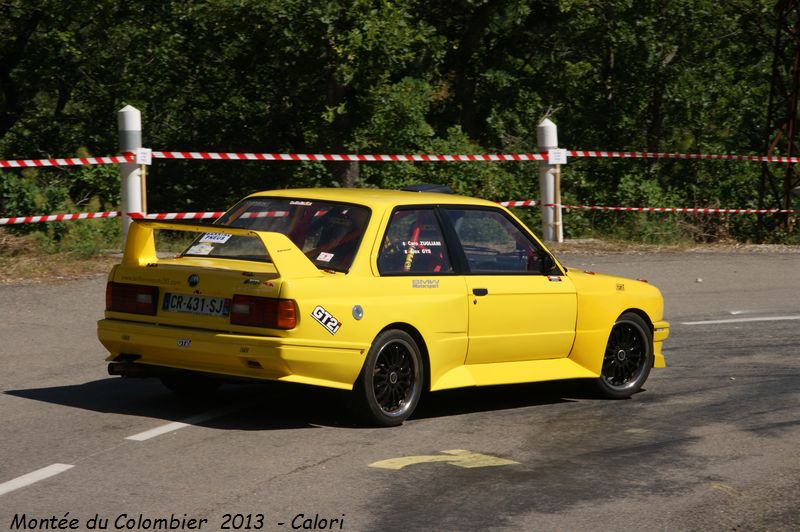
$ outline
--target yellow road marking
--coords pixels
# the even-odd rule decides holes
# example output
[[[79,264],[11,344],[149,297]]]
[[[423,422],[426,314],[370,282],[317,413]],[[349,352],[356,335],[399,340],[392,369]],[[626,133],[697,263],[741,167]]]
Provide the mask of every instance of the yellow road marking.
[[[389,459],[376,462],[368,465],[371,467],[398,470],[410,465],[424,463],[445,462],[459,467],[468,468],[486,467],[519,464],[517,462],[506,459],[459,449],[441,451],[445,455],[425,455],[409,456]]]
[[[711,488],[725,493],[729,495],[740,495],[739,491],[731,486],[721,483],[711,483],[710,486]]]

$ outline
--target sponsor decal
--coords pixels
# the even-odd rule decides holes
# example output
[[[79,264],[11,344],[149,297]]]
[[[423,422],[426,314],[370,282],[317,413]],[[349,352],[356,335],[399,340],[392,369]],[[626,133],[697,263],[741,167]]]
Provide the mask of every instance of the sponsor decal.
[[[208,255],[214,249],[212,245],[205,243],[201,243],[191,247],[187,252],[187,254],[194,255]]]
[[[617,283],[619,284],[616,284],[616,290],[619,291],[625,291],[625,285],[621,283]]]
[[[290,205],[310,206],[313,204],[312,202],[308,201],[290,201]]]
[[[192,343],[191,339],[178,339],[177,342],[177,346],[181,348],[190,348]]]
[[[337,333],[341,326],[341,322],[321,306],[317,305],[310,315],[325,328],[329,332],[334,335]]]
[[[316,260],[324,262],[329,262],[333,259],[334,255],[333,253],[324,252],[320,252]]]
[[[167,277],[158,278],[154,278],[137,275],[121,275],[120,278],[121,281],[125,281],[158,285],[168,285],[173,286],[181,284],[179,280],[172,279]]]
[[[402,241],[401,244],[404,249],[404,254],[432,254],[431,247],[441,247],[443,242],[436,240],[426,240],[424,241]]]
[[[412,288],[417,289],[435,289],[439,288],[439,279],[412,279]]]
[[[232,235],[228,234],[214,233],[205,233],[200,240],[201,243],[205,242],[210,243],[217,243],[224,244],[230,239]]]
[[[550,282],[561,282],[562,280],[560,276],[554,275],[551,275],[547,277]]]

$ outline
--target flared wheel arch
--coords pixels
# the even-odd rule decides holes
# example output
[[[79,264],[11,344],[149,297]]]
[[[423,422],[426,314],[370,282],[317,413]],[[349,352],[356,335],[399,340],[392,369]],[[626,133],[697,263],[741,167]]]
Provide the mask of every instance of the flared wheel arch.
[[[654,326],[652,321],[647,313],[640,309],[636,308],[630,308],[623,311],[616,317],[614,321],[611,325],[608,331],[608,335],[610,335],[611,330],[618,319],[619,320],[625,313],[632,313],[638,315],[645,322],[652,337],[654,333]]]
[[[388,330],[399,330],[409,334],[416,343],[422,357],[423,373],[422,394],[426,393],[430,391],[430,361],[428,349],[425,340],[419,331],[413,326],[407,323],[401,322],[396,322],[387,325],[375,334],[373,341],[381,334]]]

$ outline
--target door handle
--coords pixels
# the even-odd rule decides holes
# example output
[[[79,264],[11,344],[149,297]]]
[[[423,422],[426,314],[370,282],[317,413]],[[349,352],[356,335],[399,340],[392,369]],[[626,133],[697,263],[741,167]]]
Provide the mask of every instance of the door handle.
[[[476,296],[484,296],[488,295],[488,289],[484,288],[473,288],[472,293]]]

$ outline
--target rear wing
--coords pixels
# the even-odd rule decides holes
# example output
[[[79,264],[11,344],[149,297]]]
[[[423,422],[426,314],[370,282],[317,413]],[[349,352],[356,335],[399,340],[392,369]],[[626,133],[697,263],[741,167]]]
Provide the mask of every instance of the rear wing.
[[[295,278],[320,277],[324,275],[289,238],[280,233],[255,231],[254,230],[214,225],[193,224],[137,219],[133,218],[129,229],[122,260],[122,264],[145,266],[158,263],[154,234],[156,230],[170,230],[199,233],[210,233],[253,237],[260,240],[280,276]]]

